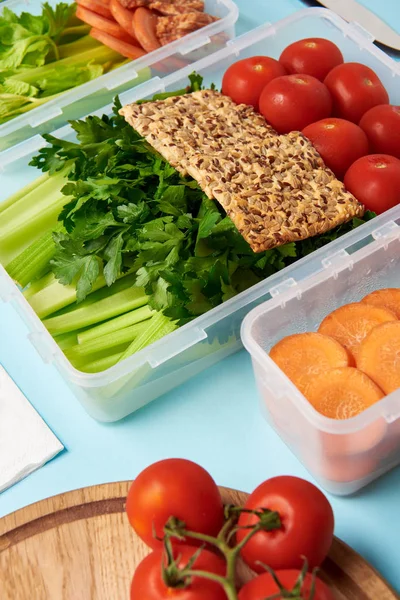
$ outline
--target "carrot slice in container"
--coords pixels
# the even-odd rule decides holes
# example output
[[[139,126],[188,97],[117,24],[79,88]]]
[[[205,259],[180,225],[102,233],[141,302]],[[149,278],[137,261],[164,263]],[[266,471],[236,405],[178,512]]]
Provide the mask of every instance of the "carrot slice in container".
[[[374,328],[363,341],[360,346],[357,356],[357,367],[369,376],[376,384],[380,386],[385,393],[389,394],[400,387],[400,321],[395,321],[382,324]]]
[[[123,56],[134,60],[146,54],[144,50],[138,47],[111,36],[103,31],[92,28],[90,32],[90,36],[97,40],[113,50],[119,53]]]
[[[364,297],[361,302],[370,304],[371,305],[383,307],[387,308],[396,314],[397,318],[400,319],[400,289],[396,288],[385,288],[373,292]]]
[[[303,394],[306,395],[308,387],[314,375],[324,372],[329,369],[349,366],[351,360],[348,353],[345,348],[334,339],[328,336],[317,333],[311,332],[291,335],[284,338],[275,345],[271,350],[269,354],[270,358],[274,361]]]
[[[105,0],[76,0],[77,4],[97,14],[109,19],[113,19],[112,14],[108,4]]]
[[[109,5],[111,12],[112,16],[119,25],[128,33],[138,46],[140,45],[136,37],[134,28],[133,23],[134,10],[130,10],[122,6],[119,0],[111,0]]]
[[[311,380],[307,390],[307,398],[317,411],[329,418],[342,420],[356,416],[366,409],[374,404],[384,397],[383,391],[364,372],[352,367],[343,367],[345,368],[332,369],[316,375]]]
[[[132,43],[133,41],[131,37],[116,21],[108,19],[93,12],[87,9],[82,6],[78,5],[76,12],[76,16],[81,20],[92,27],[113,37],[128,43]]]
[[[331,313],[323,320],[318,329],[319,333],[333,337],[342,345],[357,359],[357,355],[360,343],[374,327],[383,323],[397,320],[396,315],[387,308],[370,305],[366,303],[353,303],[342,306]]]
[[[148,52],[153,51],[161,47],[161,45],[157,37],[156,32],[157,16],[150,10],[144,7],[140,7],[135,10],[133,20],[133,25],[135,32],[135,34],[141,46]]]

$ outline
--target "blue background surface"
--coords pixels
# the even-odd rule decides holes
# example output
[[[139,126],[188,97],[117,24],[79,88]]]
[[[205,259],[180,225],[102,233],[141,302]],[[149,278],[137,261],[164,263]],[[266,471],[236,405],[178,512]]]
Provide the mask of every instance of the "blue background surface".
[[[9,305],[0,303],[0,361],[65,446],[67,450],[38,471],[0,495],[0,516],[46,497],[83,486],[134,478],[142,468],[154,461],[171,456],[185,457],[197,461],[210,471],[219,484],[249,491],[266,478],[280,474],[291,474],[311,479],[309,475],[262,418],[258,406],[258,399],[249,356],[243,351],[227,359],[123,421],[115,424],[99,424],[88,417],[53,367],[44,365],[27,338],[27,329]],[[336,517],[336,534],[369,560],[396,589],[400,590],[399,549],[400,525],[399,513],[400,469],[396,469],[351,498],[331,498]],[[241,15],[237,30],[238,35],[266,21],[274,22],[307,5],[317,4],[298,0],[237,0]],[[400,32],[400,9],[398,0],[363,0],[364,4],[375,11]]]

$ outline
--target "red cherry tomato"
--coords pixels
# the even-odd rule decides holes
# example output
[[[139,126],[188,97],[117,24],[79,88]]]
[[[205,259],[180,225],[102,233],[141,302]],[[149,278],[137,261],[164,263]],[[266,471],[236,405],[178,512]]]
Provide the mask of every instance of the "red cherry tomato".
[[[289,75],[287,76],[279,77],[267,84],[261,95],[259,103],[260,111],[268,122],[280,133],[287,133],[294,130],[301,130],[311,123],[330,116],[332,108],[332,101],[328,90],[325,85],[315,78],[309,75]]]
[[[180,459],[167,459],[154,463],[141,472],[131,486],[127,498],[126,509],[129,521],[136,532],[145,543],[152,548],[159,548],[163,544],[153,536],[153,528],[157,537],[163,537],[163,529],[169,518],[173,516],[183,521],[188,530],[215,536],[219,533],[224,521],[224,511],[221,497],[217,486],[207,471],[200,466],[188,460]],[[186,540],[187,545],[196,545],[195,540]]]
[[[400,160],[392,156],[381,154],[375,154],[360,158],[350,167],[345,176],[344,183],[346,187],[366,208],[379,214],[393,207],[400,203]]]
[[[260,575],[243,586],[238,595],[238,600],[264,600],[267,598],[273,598],[277,600],[283,599],[289,597],[278,593],[281,591],[270,573],[265,573]],[[284,589],[290,591],[294,589],[301,573],[297,570],[282,570],[275,573],[280,583]],[[312,595],[313,600],[335,600],[333,593],[326,584],[316,577],[315,582],[314,595]],[[313,580],[313,575],[307,573],[304,578],[304,582],[297,593],[290,596],[299,600],[309,600],[311,596]]]
[[[389,97],[387,92],[379,78],[373,70],[367,66],[359,63],[344,63],[331,70],[325,79],[324,82],[332,95],[333,101],[333,115],[358,123],[365,112],[376,105],[389,103]]]
[[[313,568],[319,566],[327,555],[333,539],[334,519],[333,513],[330,503],[321,491],[311,483],[296,477],[282,476],[269,479],[260,485],[249,497],[244,508],[251,509],[257,509],[266,508],[279,513],[282,527],[271,531],[261,531],[255,534],[244,546],[241,553],[246,563],[256,572],[264,572],[264,568],[260,566],[259,561],[269,566],[273,569],[302,569],[304,557],[308,560],[309,567]],[[258,523],[259,517],[250,513],[242,513],[238,523],[239,527],[246,527]],[[248,529],[239,529],[237,536],[239,543],[246,535]]]
[[[395,106],[387,104],[383,104],[372,108],[364,114],[360,122],[360,126],[367,135],[372,152],[379,153],[388,154],[396,157],[400,159],[400,106]]]
[[[347,170],[353,162],[364,155],[368,154],[369,148],[367,136],[359,126],[349,121],[332,117],[315,122],[309,125],[303,130],[303,134],[311,141],[316,148],[326,164],[335,174],[339,179],[343,178]]]
[[[132,579],[130,596],[131,600],[161,600],[174,598],[181,600],[226,600],[226,594],[220,584],[200,577],[192,577],[187,587],[181,588],[166,585],[163,579],[161,566],[166,559],[162,549],[151,552],[138,566]],[[216,574],[225,577],[226,565],[222,558],[207,550],[203,550],[191,568]],[[180,546],[178,552],[180,557],[178,562],[179,568],[185,567],[193,556],[195,549],[189,546]]]
[[[222,92],[236,102],[251,105],[257,109],[261,93],[266,84],[275,78],[286,74],[286,68],[276,60],[272,58],[264,56],[256,56],[241,60],[231,65],[227,70],[224,75],[222,83]]]
[[[307,74],[323,81],[331,69],[338,65],[343,63],[343,56],[339,48],[332,41],[322,38],[309,38],[300,40],[289,45],[282,53],[279,60],[289,73]]]

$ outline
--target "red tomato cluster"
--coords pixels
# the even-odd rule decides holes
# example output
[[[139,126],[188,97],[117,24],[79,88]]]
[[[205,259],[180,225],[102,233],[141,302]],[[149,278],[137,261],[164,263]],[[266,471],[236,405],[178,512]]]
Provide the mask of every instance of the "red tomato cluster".
[[[222,91],[236,102],[254,105],[279,134],[284,134],[293,131],[301,131],[314,145],[326,164],[367,209],[380,213],[400,203],[400,107],[390,105],[387,91],[376,73],[366,65],[353,62],[345,62],[340,49],[331,41],[321,38],[308,38],[293,43],[284,49],[278,61],[272,58],[260,56],[241,60],[229,67],[223,78]]]
[[[239,600],[261,600],[272,595],[278,599],[293,594],[300,600],[309,598],[311,588],[315,587],[314,600],[333,600],[333,596],[327,585],[303,568],[306,557],[309,570],[319,566],[328,554],[333,539],[334,519],[332,508],[324,494],[312,484],[296,477],[282,476],[265,481],[251,494],[236,524],[236,542],[242,558],[257,575],[238,590],[235,575],[229,579],[229,560],[227,553],[232,552],[232,546],[227,542],[230,530],[226,528],[226,518],[219,489],[209,474],[199,465],[183,459],[167,459],[154,464],[143,471],[133,483],[128,494],[126,509],[129,520],[137,535],[153,550],[137,567],[131,583],[131,600],[161,600],[173,597],[180,600],[222,600],[235,597]],[[183,526],[186,533],[183,539],[164,538],[164,528],[172,517]],[[264,526],[247,539],[250,530],[261,523],[265,516],[267,520]],[[268,573],[261,563],[274,570]],[[184,576],[189,568],[191,574]],[[276,577],[282,587],[277,586]]]

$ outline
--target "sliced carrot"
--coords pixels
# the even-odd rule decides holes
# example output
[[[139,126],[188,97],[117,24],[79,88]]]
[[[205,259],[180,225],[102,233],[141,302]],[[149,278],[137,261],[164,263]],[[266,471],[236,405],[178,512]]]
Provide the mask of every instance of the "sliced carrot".
[[[90,36],[102,43],[113,50],[119,53],[123,56],[134,60],[146,54],[144,50],[138,47],[111,36],[103,31],[92,28],[90,32]]]
[[[334,434],[323,431],[320,431],[320,437],[322,452],[327,458],[334,456],[355,456],[369,451],[373,451],[375,457],[377,451],[377,447],[381,445],[388,432],[388,427],[385,419],[379,418],[361,429],[347,434]]]
[[[129,43],[133,42],[131,36],[115,21],[99,15],[87,9],[82,6],[78,5],[76,12],[76,16],[81,20],[92,27],[122,41]]]
[[[112,20],[112,14],[108,4],[105,0],[76,0],[77,4],[91,11],[104,17]]]
[[[314,376],[310,382],[307,389],[307,398],[317,411],[329,418],[342,420],[356,416],[366,409],[374,404],[384,397],[383,391],[363,372],[353,367],[345,367],[329,370]]]
[[[379,306],[387,308],[396,314],[397,318],[400,319],[400,288],[385,288],[373,292],[364,297],[361,302],[371,304],[369,305]]]
[[[133,25],[135,32],[135,34],[141,46],[148,52],[153,51],[161,47],[161,45],[156,34],[157,16],[150,10],[144,7],[140,7],[135,10],[133,20]]]
[[[110,7],[111,13],[116,22],[128,33],[135,42],[136,45],[140,45],[136,37],[134,28],[133,24],[133,20],[134,10],[130,10],[122,6],[119,0],[110,0]]]
[[[346,350],[334,339],[325,335],[311,332],[291,335],[284,338],[275,345],[271,350],[269,354],[270,358],[274,361],[303,394],[306,395],[309,384],[314,375],[324,372],[329,369],[349,366],[349,356]]]
[[[376,384],[380,386],[385,393],[389,394],[400,387],[400,321],[394,321],[379,325],[373,329],[363,341],[360,346],[357,356],[357,367],[369,376]]]
[[[353,303],[342,306],[331,313],[323,320],[318,329],[319,333],[333,337],[341,344],[357,359],[357,354],[360,343],[373,328],[378,325],[385,322],[397,320],[396,315],[387,308],[370,305],[366,303]]]

